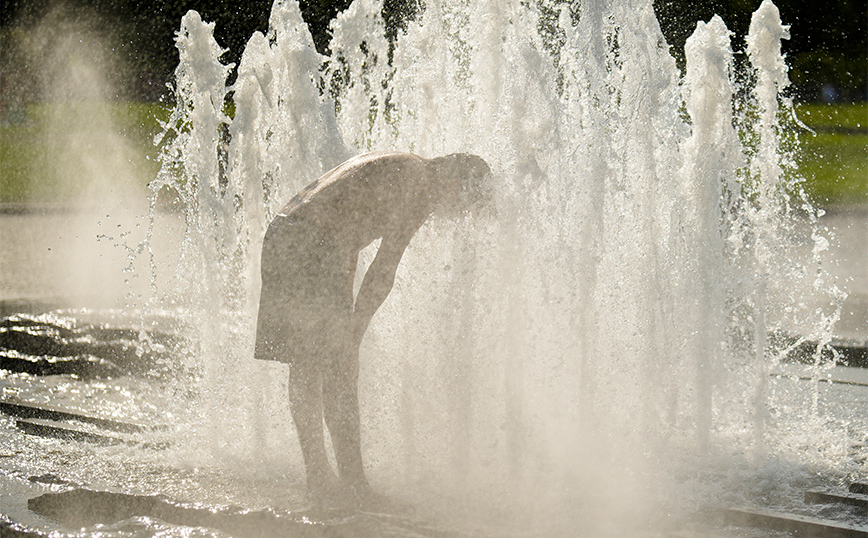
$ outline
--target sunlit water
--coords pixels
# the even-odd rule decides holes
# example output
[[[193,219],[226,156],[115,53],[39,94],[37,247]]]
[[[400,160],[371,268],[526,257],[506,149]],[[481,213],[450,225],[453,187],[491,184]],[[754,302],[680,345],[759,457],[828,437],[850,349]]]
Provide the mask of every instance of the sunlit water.
[[[421,527],[387,519],[351,521],[356,534],[595,536],[651,535],[720,525],[715,510],[735,503],[793,508],[807,487],[837,485],[866,474],[868,391],[864,386],[820,383],[819,378],[862,374],[830,364],[818,353],[831,338],[844,296],[826,271],[828,242],[816,222],[820,213],[801,197],[792,157],[798,123],[783,92],[788,83],[779,41],[788,35],[770,1],[759,7],[747,38],[747,73],[735,74],[730,35],[720,18],[699,25],[686,47],[687,69],[681,77],[648,2],[585,2],[577,12],[545,3],[539,11],[517,2],[427,3],[425,11],[399,38],[390,63],[377,4],[359,0],[336,20],[330,59],[317,54],[294,1],[274,4],[268,35],[255,34],[248,44],[231,88],[212,31],[194,12],[184,17],[178,37],[177,106],[161,137],[163,169],[151,189],[174,188],[186,208],[177,271],[169,277],[154,243],[139,250],[155,276],[150,292],[130,297],[130,324],[172,326],[190,345],[174,359],[183,375],[161,380],[124,379],[104,384],[8,376],[3,389],[37,400],[59,395],[97,410],[169,425],[167,450],[80,446],[14,436],[8,423],[2,468],[66,474],[64,480],[98,489],[165,495],[178,501],[286,513],[305,509],[303,474],[286,398],[286,366],[251,360],[258,289],[258,254],[265,225],[294,192],[349,156],[368,151],[399,149],[430,157],[463,150],[483,156],[495,172],[495,217],[434,219],[416,234],[398,271],[395,288],[371,326],[362,347],[361,397],[364,453],[373,485],[403,505]],[[814,364],[780,378],[790,349],[779,344],[780,333],[818,343]],[[21,490],[69,487],[40,485],[10,470],[2,480]],[[147,534],[188,532],[150,520],[134,522]],[[20,507],[10,512],[38,525],[50,524]],[[161,216],[154,203],[149,219],[159,227]],[[222,104],[232,91],[234,118]],[[337,529],[327,517],[318,529]],[[374,246],[359,261],[369,264]]]

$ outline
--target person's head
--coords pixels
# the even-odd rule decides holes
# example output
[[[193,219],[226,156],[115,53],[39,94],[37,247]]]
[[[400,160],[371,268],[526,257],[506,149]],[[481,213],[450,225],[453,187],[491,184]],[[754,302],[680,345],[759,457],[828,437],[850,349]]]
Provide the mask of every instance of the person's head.
[[[472,154],[456,153],[432,159],[430,165],[442,196],[441,205],[447,212],[473,210],[492,205],[491,167],[480,157]]]

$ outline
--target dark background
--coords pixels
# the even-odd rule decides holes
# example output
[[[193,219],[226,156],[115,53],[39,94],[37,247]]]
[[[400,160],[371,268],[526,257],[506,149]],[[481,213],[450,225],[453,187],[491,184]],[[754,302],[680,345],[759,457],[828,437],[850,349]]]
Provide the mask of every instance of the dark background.
[[[5,99],[12,93],[27,101],[40,98],[25,86],[26,77],[12,76],[28,68],[13,58],[16,40],[29,32],[50,13],[57,18],[106,37],[110,46],[123,59],[124,71],[115,74],[124,81],[116,96],[128,99],[156,100],[167,96],[166,83],[170,81],[178,58],[173,39],[183,15],[190,9],[197,10],[205,21],[216,23],[215,37],[220,45],[229,49],[224,61],[237,63],[248,39],[255,30],[266,32],[272,0],[63,0],[0,0],[0,91]],[[868,0],[828,0],[823,2],[800,0],[776,0],[784,23],[790,25],[792,39],[784,44],[796,98],[803,101],[861,101],[868,98]],[[654,6],[672,52],[682,65],[683,45],[699,20],[707,21],[715,14],[719,14],[734,34],[733,45],[737,53],[742,46],[752,13],[762,0],[655,0]],[[301,0],[300,6],[320,52],[327,53],[329,20],[350,4],[349,0]],[[393,38],[405,22],[420,10],[420,0],[386,0],[382,8],[389,36]]]

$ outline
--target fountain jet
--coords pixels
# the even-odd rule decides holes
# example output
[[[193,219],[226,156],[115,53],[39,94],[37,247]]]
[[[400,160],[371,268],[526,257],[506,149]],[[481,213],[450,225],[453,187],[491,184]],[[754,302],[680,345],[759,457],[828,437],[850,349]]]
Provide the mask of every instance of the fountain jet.
[[[294,0],[276,1],[267,34],[253,34],[239,64],[237,81],[231,86],[211,26],[190,11],[177,35],[176,108],[165,126],[161,173],[151,188],[174,187],[186,209],[185,253],[173,287],[185,299],[202,375],[199,386],[209,446],[216,458],[241,458],[253,446],[268,457],[300,459],[291,437],[266,422],[288,414],[284,369],[252,361],[261,241],[267,223],[295,192],[349,156],[370,151],[401,150],[428,157],[457,152],[477,153],[491,164],[495,177],[496,221],[434,221],[424,226],[406,252],[392,294],[375,318],[362,347],[361,395],[364,448],[374,485],[404,498],[501,516],[504,506],[521,506],[517,520],[535,513],[554,527],[571,518],[597,529],[614,520],[654,524],[658,509],[691,488],[714,489],[684,476],[720,464],[761,464],[770,453],[793,455],[799,417],[768,418],[781,395],[768,389],[768,373],[796,347],[776,346],[770,336],[784,333],[818,342],[815,359],[818,372],[842,298],[820,266],[818,211],[803,197],[793,160],[795,119],[779,42],[788,37],[774,4],[765,0],[750,25],[747,73],[735,73],[731,33],[719,17],[698,25],[686,46],[687,71],[679,73],[648,0],[584,1],[577,11],[560,4],[489,1],[465,3],[431,0],[389,51],[378,1],[357,0],[333,22],[330,58],[318,54]],[[359,263],[369,264],[376,246],[370,246]]]

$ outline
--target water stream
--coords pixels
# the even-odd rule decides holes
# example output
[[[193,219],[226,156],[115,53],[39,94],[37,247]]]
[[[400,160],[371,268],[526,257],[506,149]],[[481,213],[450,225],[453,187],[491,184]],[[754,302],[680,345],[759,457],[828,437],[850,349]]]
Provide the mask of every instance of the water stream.
[[[686,46],[687,71],[679,73],[648,0],[586,1],[576,8],[555,2],[430,2],[390,50],[376,1],[358,0],[334,22],[330,58],[318,54],[294,0],[275,1],[269,31],[250,38],[232,87],[211,26],[190,11],[177,35],[176,107],[161,136],[163,169],[150,187],[176,191],[185,209],[178,267],[171,277],[153,260],[150,273],[162,275],[132,308],[146,320],[169,318],[190,346],[175,359],[185,376],[154,383],[146,398],[154,420],[169,418],[173,446],[156,454],[94,448],[110,470],[129,470],[130,480],[112,481],[110,471],[97,473],[110,487],[212,506],[237,505],[248,510],[302,510],[305,506],[301,460],[286,401],[286,366],[252,361],[261,238],[269,219],[296,191],[348,157],[368,151],[404,150],[428,157],[463,151],[481,155],[494,169],[496,217],[434,219],[419,231],[404,256],[391,295],[375,318],[362,346],[360,391],[365,456],[373,486],[414,509],[425,527],[355,521],[355,535],[420,535],[597,536],[654,535],[715,522],[715,510],[730,503],[788,504],[805,486],[866,476],[865,389],[816,382],[837,369],[825,354],[844,296],[826,270],[828,242],[817,221],[822,214],[802,196],[793,157],[799,123],[785,94],[788,81],[779,43],[789,35],[770,0],[756,10],[747,36],[733,36],[719,17],[699,24]],[[771,377],[810,342],[804,370],[813,381],[798,383],[797,376]],[[746,72],[736,72],[732,42],[746,39]],[[360,264],[369,264],[377,245],[365,249]],[[319,520],[325,533],[337,530],[327,518]],[[155,194],[150,222],[159,221]]]

